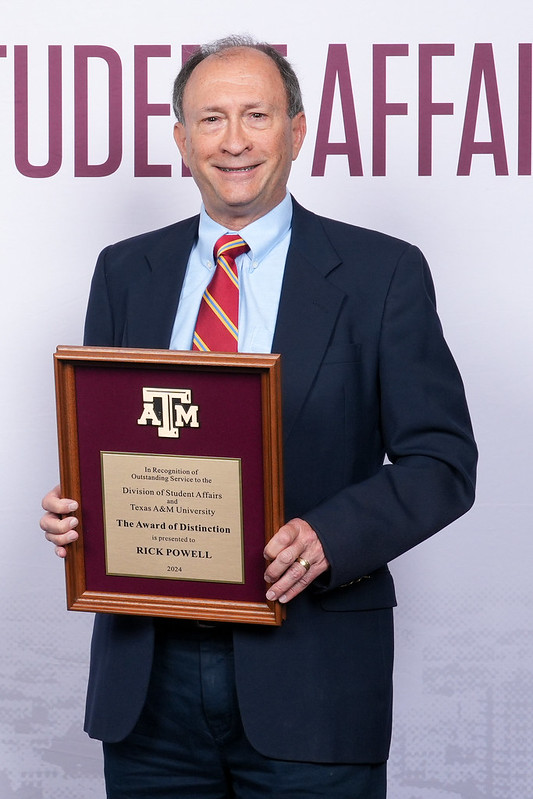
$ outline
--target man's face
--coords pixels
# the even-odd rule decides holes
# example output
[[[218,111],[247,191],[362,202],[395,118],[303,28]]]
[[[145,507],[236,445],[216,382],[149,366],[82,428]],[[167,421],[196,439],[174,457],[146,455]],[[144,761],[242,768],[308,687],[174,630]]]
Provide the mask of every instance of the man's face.
[[[267,213],[284,199],[292,161],[297,157],[305,135],[306,125],[303,112],[290,119],[287,112],[287,94],[277,67],[265,53],[249,48],[237,48],[220,55],[209,56],[195,68],[185,88],[183,102],[184,124],[176,123],[174,136],[183,158],[200,190],[208,215],[230,229],[239,230]]]

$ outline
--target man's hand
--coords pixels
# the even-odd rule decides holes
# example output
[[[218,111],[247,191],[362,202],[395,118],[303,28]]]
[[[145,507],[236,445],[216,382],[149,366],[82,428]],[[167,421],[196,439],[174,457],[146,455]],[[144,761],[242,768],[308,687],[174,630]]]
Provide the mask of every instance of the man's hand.
[[[78,519],[70,515],[78,509],[78,502],[67,498],[61,498],[60,491],[60,486],[56,486],[43,498],[42,507],[46,512],[40,521],[40,527],[45,533],[46,539],[55,545],[55,551],[58,556],[64,558],[66,554],[66,546],[79,538],[75,528],[78,523]]]
[[[325,556],[320,540],[315,532],[308,523],[301,519],[297,518],[290,521],[279,529],[266,546],[264,552],[265,558],[271,561],[265,572],[265,581],[271,584],[266,596],[269,601],[277,599],[282,603],[287,603],[308,586],[312,581],[329,568],[329,564]]]

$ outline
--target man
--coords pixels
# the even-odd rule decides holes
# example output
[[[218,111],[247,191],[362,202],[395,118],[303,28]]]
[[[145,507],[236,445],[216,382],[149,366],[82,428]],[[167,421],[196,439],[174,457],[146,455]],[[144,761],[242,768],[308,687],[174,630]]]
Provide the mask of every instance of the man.
[[[265,548],[267,597],[290,603],[286,622],[279,628],[219,624],[208,628],[191,622],[99,615],[95,623],[86,722],[88,734],[103,740],[108,794],[113,799],[139,797],[347,797],[381,799],[385,796],[385,765],[390,741],[393,583],[386,564],[468,510],[473,500],[476,454],[460,376],[441,334],[428,267],[418,249],[396,239],[315,216],[287,196],[286,182],[305,135],[305,120],[297,81],[289,65],[271,48],[232,38],[203,49],[186,64],[175,82],[176,142],[204,200],[201,215],[107,248],[100,256],[92,286],[85,331],[86,344],[105,346],[190,348],[200,326],[203,293],[213,274],[212,247],[221,234],[238,232],[250,250],[236,257],[241,288],[237,337],[240,351],[270,351],[282,353],[286,522]],[[46,497],[41,525],[61,556],[76,536],[75,504],[55,490]]]

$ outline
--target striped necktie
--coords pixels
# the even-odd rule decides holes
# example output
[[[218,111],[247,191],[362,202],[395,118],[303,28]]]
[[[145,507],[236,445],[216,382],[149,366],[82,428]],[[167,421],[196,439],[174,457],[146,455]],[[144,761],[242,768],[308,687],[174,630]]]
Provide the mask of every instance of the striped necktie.
[[[227,234],[220,237],[215,244],[214,251],[216,266],[214,274],[202,297],[193,338],[192,350],[228,352],[238,352],[239,279],[235,258],[250,249],[241,237],[235,234]]]

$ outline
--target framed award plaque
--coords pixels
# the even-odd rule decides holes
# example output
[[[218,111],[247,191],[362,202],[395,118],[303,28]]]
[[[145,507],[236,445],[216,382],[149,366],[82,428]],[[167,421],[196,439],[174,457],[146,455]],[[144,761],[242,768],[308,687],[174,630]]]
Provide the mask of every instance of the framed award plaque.
[[[60,467],[62,495],[78,500],[79,540],[69,545],[66,561],[67,607],[76,610],[277,625],[284,619],[284,606],[266,600],[264,545],[283,523],[283,493],[281,440],[280,356],[60,346],[54,354]]]

